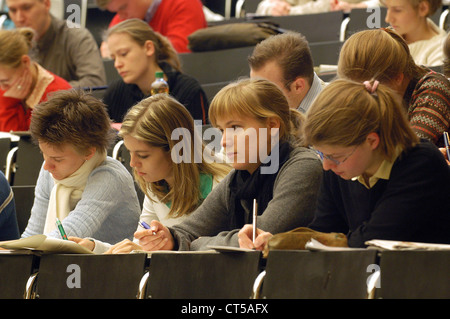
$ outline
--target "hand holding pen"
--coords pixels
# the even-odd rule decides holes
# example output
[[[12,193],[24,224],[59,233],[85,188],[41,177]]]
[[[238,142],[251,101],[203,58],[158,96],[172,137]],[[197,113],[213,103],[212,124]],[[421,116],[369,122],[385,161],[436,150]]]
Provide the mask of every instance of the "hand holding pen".
[[[252,249],[259,250],[263,250],[268,241],[272,236],[272,234],[257,228],[258,222],[258,206],[257,201],[255,198],[253,201],[252,220],[252,224],[244,225],[244,227],[239,231],[238,235],[238,239],[240,248]]]
[[[253,224],[246,224],[238,233],[239,248],[253,249],[262,251],[270,238],[273,237],[271,233],[258,228],[255,229],[255,238],[253,241],[253,231],[254,229]]]
[[[447,162],[450,166],[450,143],[449,136],[448,132],[444,132],[443,135],[445,146],[445,150],[444,148],[442,152],[444,156],[445,157],[446,157]]]
[[[173,237],[168,228],[166,227],[158,221],[154,220],[149,225],[141,221],[140,224],[144,229],[142,230],[138,230],[134,233],[134,237],[139,240],[139,244],[143,249],[147,251],[166,250],[171,250],[174,248],[175,244]],[[150,227],[147,230],[146,227]]]

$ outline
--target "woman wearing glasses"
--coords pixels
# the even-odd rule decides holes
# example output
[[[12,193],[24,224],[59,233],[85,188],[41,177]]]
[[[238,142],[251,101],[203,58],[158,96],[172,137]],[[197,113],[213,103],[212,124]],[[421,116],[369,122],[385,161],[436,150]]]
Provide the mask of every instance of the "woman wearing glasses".
[[[25,131],[29,130],[31,114],[36,105],[47,100],[48,94],[57,91],[70,89],[71,85],[67,81],[45,69],[37,63],[32,60],[28,54],[32,47],[33,42],[33,38],[35,34],[33,30],[29,28],[20,28],[12,30],[0,30],[0,131],[4,132],[17,131]]]
[[[415,135],[404,113],[401,102],[396,94],[386,86],[375,81],[359,83],[348,80],[336,80],[324,89],[308,112],[304,129],[306,139],[322,157],[324,172],[315,218],[309,227],[322,232],[341,232],[347,234],[349,247],[364,247],[367,240],[378,239],[438,243],[450,243],[450,202],[447,197],[450,192],[450,170],[437,147],[425,139],[421,140]]]

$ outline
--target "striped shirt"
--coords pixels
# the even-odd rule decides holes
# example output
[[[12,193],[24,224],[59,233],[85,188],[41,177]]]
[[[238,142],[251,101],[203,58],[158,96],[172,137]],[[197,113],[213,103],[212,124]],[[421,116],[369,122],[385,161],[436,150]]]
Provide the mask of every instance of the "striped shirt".
[[[421,78],[416,81],[412,80],[403,99],[408,103],[408,117],[413,129],[418,136],[429,140],[440,147],[444,147],[443,136],[444,131],[449,132],[450,120],[450,81],[443,75],[430,70]]]
[[[308,92],[304,98],[301,102],[298,108],[299,112],[305,113],[312,104],[315,99],[326,85],[328,83],[326,83],[319,78],[315,72],[314,75],[313,82]]]

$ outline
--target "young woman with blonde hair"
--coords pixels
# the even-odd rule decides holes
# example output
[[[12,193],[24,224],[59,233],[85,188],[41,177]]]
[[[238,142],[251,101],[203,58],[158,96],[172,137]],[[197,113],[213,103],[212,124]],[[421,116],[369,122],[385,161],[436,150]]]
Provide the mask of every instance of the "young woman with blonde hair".
[[[352,35],[344,44],[341,50],[338,65],[338,77],[350,79],[358,82],[362,82],[368,79],[374,79],[392,88],[403,97],[404,105],[413,131],[421,138],[426,138],[440,147],[444,147],[443,133],[450,130],[450,81],[443,75],[417,65],[410,54],[408,46],[399,34],[389,29],[377,29],[361,31]]]
[[[192,118],[186,108],[173,98],[166,94],[159,94],[143,100],[129,110],[125,116],[119,133],[131,155],[130,165],[133,169],[135,179],[146,196],[144,202],[140,220],[148,224],[153,220],[157,220],[166,226],[172,226],[178,224],[187,218],[205,199],[208,195],[230,171],[231,167],[203,143]],[[99,241],[78,240],[80,244],[93,250],[97,253],[127,253],[133,250],[143,249],[139,246],[137,239],[133,241],[126,239],[113,246]],[[144,228],[136,226],[138,231]]]
[[[400,34],[408,45],[411,54],[416,64],[428,66],[439,66],[443,64],[444,57],[442,47],[447,34],[445,30],[440,29],[430,18],[436,11],[442,7],[442,0],[382,0],[380,1],[387,9],[387,11],[385,19],[398,34]]]
[[[164,79],[169,83],[169,93],[188,109],[194,119],[207,125],[209,103],[203,90],[197,80],[181,72],[181,65],[177,54],[168,39],[156,32],[144,21],[137,19],[130,19],[122,22],[109,29],[106,34],[106,39],[115,67],[122,78],[109,85],[104,97],[104,101],[107,105],[111,119],[120,124],[126,112],[134,105],[151,94],[151,85],[155,79],[155,72],[164,72]]]
[[[308,227],[323,232],[339,232],[347,234],[348,245],[352,247],[364,247],[367,240],[376,239],[438,243],[450,243],[450,218],[448,214],[450,210],[448,195],[450,191],[450,170],[438,149],[428,141],[419,139],[412,130],[402,108],[402,103],[397,94],[386,86],[376,81],[355,82],[348,80],[336,80],[327,87],[316,100],[307,115],[304,130],[308,143],[314,147],[323,159],[324,174],[319,196],[315,219]]]
[[[21,28],[12,30],[0,30],[0,47],[2,48],[0,52],[0,131],[26,131],[29,129],[31,113],[33,109],[37,104],[46,100],[48,93],[59,90],[71,89],[70,84],[65,80],[46,70],[38,64],[32,61],[29,55],[28,55],[33,43],[34,31],[29,28]]]
[[[209,195],[197,209],[181,223],[169,228],[157,221],[151,221],[151,229],[136,232],[135,236],[145,250],[205,250],[210,245],[218,245],[252,247],[262,249],[258,242],[263,239],[259,237],[252,243],[252,229],[251,225],[253,208],[257,210],[259,228],[272,233],[282,232],[295,227],[308,225],[312,218],[322,171],[319,158],[310,150],[304,146],[299,130],[302,124],[303,116],[298,110],[290,109],[285,97],[275,84],[263,79],[245,79],[228,85],[219,92],[212,101],[210,112],[210,118],[213,125],[222,131],[222,146],[227,157],[234,169]],[[257,205],[253,206],[256,199]],[[241,231],[242,236],[237,235]]]

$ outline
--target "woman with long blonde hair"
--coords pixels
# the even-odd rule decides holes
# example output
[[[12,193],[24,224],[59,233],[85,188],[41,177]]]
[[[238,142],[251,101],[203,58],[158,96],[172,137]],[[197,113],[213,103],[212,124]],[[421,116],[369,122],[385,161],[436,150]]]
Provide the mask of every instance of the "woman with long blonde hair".
[[[223,161],[221,157],[205,146],[190,114],[183,105],[167,94],[159,94],[143,100],[129,110],[125,116],[119,134],[123,138],[124,144],[131,156],[130,165],[133,169],[135,179],[146,196],[144,200],[140,221],[149,224],[153,220],[157,220],[166,226],[172,226],[180,223],[188,217],[205,199],[208,195],[230,171],[231,167]],[[103,242],[85,240],[80,243],[98,253],[127,253],[133,250],[142,249],[137,240],[133,241],[126,239],[113,246]],[[143,230],[141,226],[136,225],[138,231]]]
[[[300,130],[304,116],[296,110],[289,108],[288,102],[279,88],[271,82],[261,79],[243,79],[225,87],[215,96],[211,104],[210,117],[212,124],[222,132],[221,143],[227,158],[234,169],[209,195],[197,209],[181,223],[168,228],[156,220],[151,222],[151,229],[136,232],[135,236],[144,250],[206,250],[211,245],[239,246],[263,249],[260,243],[264,240],[258,235],[263,231],[277,233],[308,224],[312,218],[322,171],[319,159],[314,152],[304,146]],[[252,214],[253,209],[258,216],[257,238],[253,242]]]

